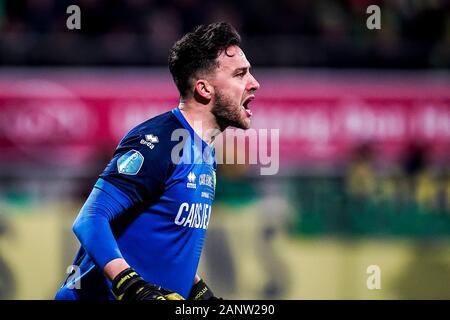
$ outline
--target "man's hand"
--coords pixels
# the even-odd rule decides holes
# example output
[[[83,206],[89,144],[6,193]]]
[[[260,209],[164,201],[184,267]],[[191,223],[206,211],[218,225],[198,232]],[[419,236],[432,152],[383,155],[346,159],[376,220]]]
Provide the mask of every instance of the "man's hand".
[[[136,271],[131,268],[127,268],[121,272],[113,279],[112,286],[112,291],[117,300],[131,300],[129,301],[144,300],[184,300],[182,296],[176,293],[161,287],[146,282]]]
[[[189,294],[188,300],[218,300],[223,298],[221,298],[215,297],[212,291],[211,290],[201,278],[200,281],[193,285]]]

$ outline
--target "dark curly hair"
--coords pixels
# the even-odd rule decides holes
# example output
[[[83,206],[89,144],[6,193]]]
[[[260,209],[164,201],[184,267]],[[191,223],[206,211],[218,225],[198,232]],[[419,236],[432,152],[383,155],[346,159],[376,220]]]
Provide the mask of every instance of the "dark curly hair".
[[[241,41],[240,35],[229,23],[223,22],[219,22],[206,25],[201,25],[195,28],[192,32],[188,33],[175,43],[170,51],[168,62],[170,71],[181,96],[185,98],[191,86],[190,82],[192,78],[197,76],[203,72],[211,72],[214,68],[218,67],[217,57],[230,46],[235,45],[240,45]]]

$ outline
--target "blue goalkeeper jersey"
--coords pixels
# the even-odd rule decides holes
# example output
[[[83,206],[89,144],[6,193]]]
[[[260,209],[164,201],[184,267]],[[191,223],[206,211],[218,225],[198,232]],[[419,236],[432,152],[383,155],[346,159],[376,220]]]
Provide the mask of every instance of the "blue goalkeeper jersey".
[[[134,128],[121,140],[112,159],[100,176],[74,223],[74,231],[80,241],[81,245],[74,262],[74,273],[68,276],[65,283],[56,295],[56,299],[115,299],[111,293],[111,282],[103,275],[103,268],[110,261],[117,258],[123,258],[147,281],[178,293],[187,299],[197,270],[208,225],[210,220],[215,190],[216,168],[214,149],[206,144],[194,131],[178,108],[148,120]]]

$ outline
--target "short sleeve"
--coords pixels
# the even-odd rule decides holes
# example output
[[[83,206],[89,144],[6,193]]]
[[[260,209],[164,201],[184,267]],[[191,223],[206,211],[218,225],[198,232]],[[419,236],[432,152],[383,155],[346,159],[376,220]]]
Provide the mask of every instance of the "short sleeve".
[[[155,133],[130,133],[122,139],[111,160],[99,177],[109,182],[126,194],[134,205],[148,203],[160,196],[164,190],[165,182],[173,169],[171,158],[171,145],[170,136],[166,137],[160,132],[152,131]]]

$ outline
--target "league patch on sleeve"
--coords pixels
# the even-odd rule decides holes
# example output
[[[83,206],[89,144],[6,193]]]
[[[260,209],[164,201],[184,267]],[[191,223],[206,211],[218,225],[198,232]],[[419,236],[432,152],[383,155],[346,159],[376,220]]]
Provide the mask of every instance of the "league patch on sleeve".
[[[136,175],[139,171],[141,168],[144,161],[144,157],[143,156],[139,151],[134,150],[130,150],[119,158],[117,161],[117,168],[119,173],[129,175]]]

